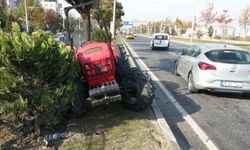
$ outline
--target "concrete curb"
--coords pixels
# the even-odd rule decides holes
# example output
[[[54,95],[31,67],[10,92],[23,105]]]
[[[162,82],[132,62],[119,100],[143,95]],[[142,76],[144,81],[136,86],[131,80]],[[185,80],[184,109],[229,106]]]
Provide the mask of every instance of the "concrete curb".
[[[155,114],[155,116],[157,120],[156,120],[158,124],[159,125],[163,135],[164,135],[164,136],[168,141],[169,145],[169,149],[172,150],[179,150],[181,149],[172,131],[164,117],[163,114],[160,109],[158,105],[154,99],[152,106],[151,106]],[[127,44],[124,40],[124,39],[120,37],[120,38],[125,46],[126,51],[131,55],[132,58],[133,56],[130,51]],[[144,70],[143,67],[144,66],[141,66],[136,62],[140,68]]]

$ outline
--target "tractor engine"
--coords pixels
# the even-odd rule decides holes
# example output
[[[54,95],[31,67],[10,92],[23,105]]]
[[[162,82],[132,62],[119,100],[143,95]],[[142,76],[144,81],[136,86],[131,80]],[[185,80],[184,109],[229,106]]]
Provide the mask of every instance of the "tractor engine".
[[[106,43],[90,42],[88,42],[76,52],[76,58],[79,62],[81,66],[82,74],[89,87],[89,95],[91,99],[91,102],[92,106],[101,105],[99,104],[108,103],[115,101],[121,100],[121,96],[119,88],[119,86],[116,81],[115,74],[115,64],[114,59],[117,59],[116,51],[112,50],[115,58],[113,58],[108,46]]]

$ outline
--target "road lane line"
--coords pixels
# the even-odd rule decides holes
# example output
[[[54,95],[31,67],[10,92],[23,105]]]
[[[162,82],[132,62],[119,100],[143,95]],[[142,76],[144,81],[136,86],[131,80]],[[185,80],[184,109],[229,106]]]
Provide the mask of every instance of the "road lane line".
[[[147,66],[140,58],[136,53],[128,44],[124,39],[123,41],[127,46],[133,57],[135,57],[137,62],[138,62],[142,69],[148,72],[151,76],[152,80],[153,80],[157,83],[164,93],[169,99],[174,106],[176,107],[181,114],[183,118],[193,130],[197,135],[200,139],[206,146],[209,150],[218,150],[217,146],[214,143],[206,134],[202,129],[194,120],[179,103],[170,92],[163,84],[158,78]]]

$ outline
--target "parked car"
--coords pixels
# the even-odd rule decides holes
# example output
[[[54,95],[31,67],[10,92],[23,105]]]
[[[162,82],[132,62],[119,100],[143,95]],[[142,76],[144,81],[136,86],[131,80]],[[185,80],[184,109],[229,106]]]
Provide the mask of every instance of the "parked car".
[[[157,49],[161,48],[159,49],[164,49],[168,50],[170,45],[170,42],[169,35],[165,33],[155,33],[157,34],[153,34],[150,44],[151,49],[153,50],[159,48]]]
[[[67,45],[71,44],[70,43],[68,35],[67,35],[64,33],[57,33],[54,38],[55,41],[58,42],[63,42]]]
[[[134,37],[137,37],[137,33],[134,32],[133,35],[134,33]]]
[[[197,44],[184,49],[180,52],[178,58],[175,62],[175,75],[181,75],[188,83],[188,89],[191,93],[203,90],[225,92],[250,93],[250,53],[247,51],[235,46],[230,45],[218,44]]]
[[[127,33],[126,35],[126,39],[134,39],[135,37],[133,33]]]

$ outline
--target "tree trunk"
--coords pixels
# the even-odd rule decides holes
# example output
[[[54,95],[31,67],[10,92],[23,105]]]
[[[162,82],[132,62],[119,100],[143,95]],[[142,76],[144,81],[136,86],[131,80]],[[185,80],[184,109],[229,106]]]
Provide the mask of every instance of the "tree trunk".
[[[86,41],[90,41],[91,39],[91,19],[90,12],[87,13],[83,14],[85,15],[82,15],[83,20],[86,22],[83,26],[83,28],[85,32],[84,33],[84,37]]]

